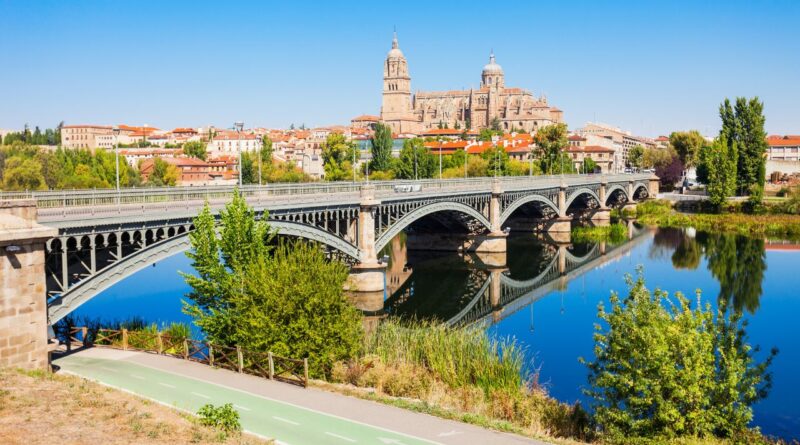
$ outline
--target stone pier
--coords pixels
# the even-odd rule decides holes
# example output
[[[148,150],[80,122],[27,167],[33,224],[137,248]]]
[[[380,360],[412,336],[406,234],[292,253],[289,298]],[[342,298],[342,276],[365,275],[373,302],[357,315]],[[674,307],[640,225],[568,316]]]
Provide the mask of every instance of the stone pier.
[[[357,233],[359,253],[359,262],[353,266],[344,287],[346,292],[384,292],[384,273],[386,265],[378,261],[375,246],[375,224],[374,215],[375,207],[381,203],[374,198],[374,186],[369,185],[362,187]]]
[[[57,236],[59,230],[40,225],[36,222],[37,212],[35,200],[14,200],[12,201],[0,201],[0,366],[43,370],[48,368],[48,354],[47,317],[45,271],[45,240]]]

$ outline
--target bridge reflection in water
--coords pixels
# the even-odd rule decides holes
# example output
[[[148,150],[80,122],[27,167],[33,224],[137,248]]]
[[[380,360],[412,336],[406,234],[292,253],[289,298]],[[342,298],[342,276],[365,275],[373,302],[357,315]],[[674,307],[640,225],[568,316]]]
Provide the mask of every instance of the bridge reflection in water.
[[[509,237],[508,252],[499,254],[428,252],[409,250],[402,236],[394,239],[384,252],[390,257],[386,275],[386,294],[377,294],[355,303],[365,312],[367,326],[373,325],[386,315],[438,320],[453,326],[494,324],[528,306],[554,290],[564,289],[569,281],[591,270],[625,255],[647,237],[643,236],[648,230],[630,223],[628,240],[618,243],[603,242],[580,244],[560,244],[530,234]]]

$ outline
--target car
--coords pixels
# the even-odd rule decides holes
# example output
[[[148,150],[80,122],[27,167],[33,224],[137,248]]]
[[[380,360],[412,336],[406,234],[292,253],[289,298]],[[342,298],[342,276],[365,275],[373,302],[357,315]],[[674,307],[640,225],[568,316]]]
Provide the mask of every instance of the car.
[[[421,185],[419,184],[403,184],[399,185],[395,185],[393,190],[397,193],[404,193],[417,192],[421,190]]]

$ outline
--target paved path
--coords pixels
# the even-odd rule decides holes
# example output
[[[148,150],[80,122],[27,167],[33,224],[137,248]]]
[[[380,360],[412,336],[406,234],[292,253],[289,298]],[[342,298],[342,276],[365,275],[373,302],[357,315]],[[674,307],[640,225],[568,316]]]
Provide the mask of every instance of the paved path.
[[[470,425],[405,410],[374,402],[315,389],[306,389],[174,358],[137,352],[98,348],[91,348],[55,360],[55,364],[65,371],[194,413],[203,405],[209,403],[216,404],[233,403],[240,415],[243,428],[248,432],[271,438],[288,445],[348,444],[404,445],[457,444],[510,444],[545,445],[541,442],[510,434],[496,432]]]

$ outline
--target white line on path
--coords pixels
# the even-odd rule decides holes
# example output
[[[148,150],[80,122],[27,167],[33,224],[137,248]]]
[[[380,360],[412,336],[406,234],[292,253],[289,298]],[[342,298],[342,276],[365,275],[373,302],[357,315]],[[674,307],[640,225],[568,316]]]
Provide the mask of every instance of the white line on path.
[[[174,389],[176,387],[173,385],[161,382],[158,382],[158,384],[168,388],[170,388]]]
[[[128,374],[132,377],[140,380],[145,380],[145,378],[141,376],[134,374]]]
[[[193,395],[206,399],[210,399],[210,397],[203,394],[202,394],[195,392],[189,392]]]
[[[242,410],[247,411],[251,411],[251,409],[243,406],[238,405],[234,405],[234,407],[235,407]]]
[[[325,432],[325,434],[339,439],[347,441],[352,443],[356,443],[357,441],[353,439],[336,434],[329,432]]]
[[[100,369],[107,371],[117,373],[115,372],[119,372],[117,370],[103,366],[101,366]]]
[[[294,425],[296,426],[301,424],[281,417],[276,416],[272,416],[273,418],[273,419],[290,424]]]

